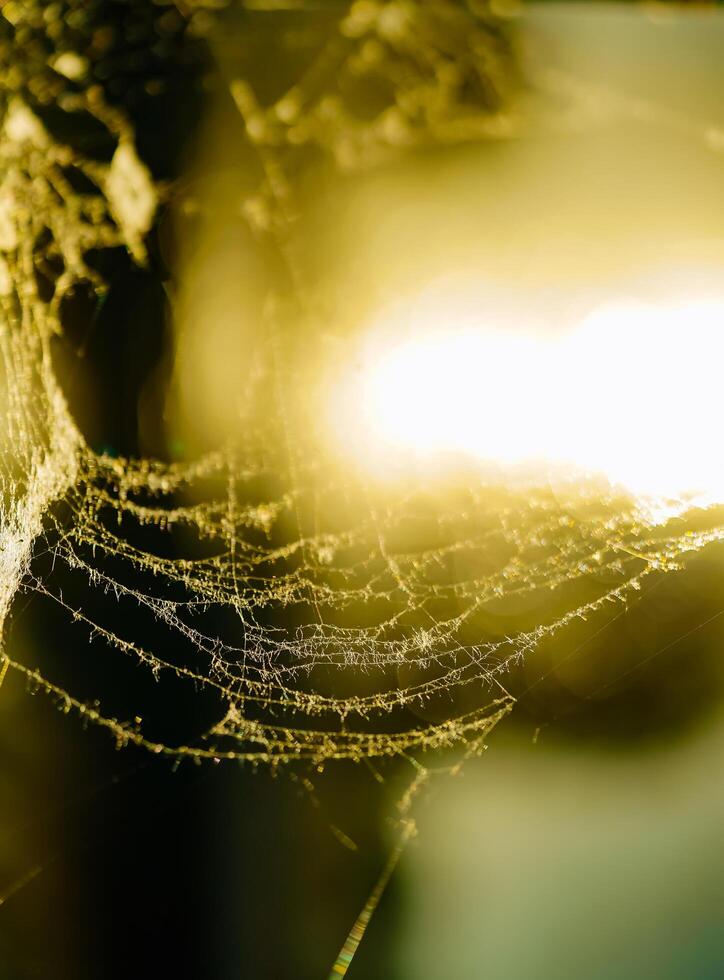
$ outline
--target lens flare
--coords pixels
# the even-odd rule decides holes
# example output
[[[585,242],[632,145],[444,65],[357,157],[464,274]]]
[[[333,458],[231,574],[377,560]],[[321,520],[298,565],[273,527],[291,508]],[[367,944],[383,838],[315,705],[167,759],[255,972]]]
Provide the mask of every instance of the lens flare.
[[[709,500],[724,500],[724,468],[718,450],[722,418],[721,369],[724,358],[724,301],[711,300],[664,306],[630,302],[601,306],[565,332],[540,327],[521,330],[466,320],[460,327],[453,316],[415,331],[414,315],[395,313],[407,336],[387,320],[384,325],[385,343],[374,345],[334,410],[345,425],[345,439],[374,461],[460,454],[504,464],[561,464],[587,474],[601,474],[637,493],[659,495],[697,494]]]

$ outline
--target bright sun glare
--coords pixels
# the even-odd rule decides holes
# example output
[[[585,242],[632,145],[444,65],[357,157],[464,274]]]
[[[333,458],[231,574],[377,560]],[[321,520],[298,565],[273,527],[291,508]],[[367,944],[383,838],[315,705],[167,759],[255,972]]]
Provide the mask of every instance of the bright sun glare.
[[[420,324],[416,324],[414,310],[397,311],[382,322],[353,382],[348,383],[334,410],[349,442],[374,461],[455,453],[508,464],[533,462],[570,466],[578,471],[601,474],[635,492],[658,495],[700,494],[708,500],[724,500],[724,467],[720,459],[724,338],[724,301],[702,301],[660,306],[632,303],[600,307],[564,333],[552,334],[550,329],[491,328],[467,314],[460,321],[449,309],[443,317],[427,308]]]

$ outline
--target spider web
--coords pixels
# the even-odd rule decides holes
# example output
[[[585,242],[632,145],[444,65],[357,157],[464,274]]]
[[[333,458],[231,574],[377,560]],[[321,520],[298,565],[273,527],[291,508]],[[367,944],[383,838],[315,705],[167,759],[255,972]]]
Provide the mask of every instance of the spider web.
[[[258,330],[262,355],[248,389],[257,411],[235,442],[191,461],[122,458],[91,449],[70,412],[52,356],[53,339],[62,331],[62,300],[79,283],[105,288],[87,254],[123,245],[140,264],[158,206],[174,192],[154,179],[137,151],[134,127],[93,76],[103,5],[4,4],[0,51],[4,111],[0,138],[0,346],[3,366],[0,483],[0,623],[7,622],[17,595],[33,591],[58,604],[94,637],[151,671],[161,683],[172,676],[214,700],[218,717],[198,738],[181,745],[149,735],[140,716],[119,718],[2,649],[3,674],[13,670],[60,705],[109,730],[120,745],[135,744],[171,757],[238,760],[274,766],[300,760],[319,767],[334,759],[371,760],[460,746],[464,756],[482,751],[487,734],[514,704],[503,685],[507,671],[550,636],[635,594],[647,577],[678,568],[686,555],[724,537],[718,511],[691,512],[680,502],[667,522],[651,504],[600,482],[516,482],[470,470],[452,486],[432,487],[413,477],[394,487],[375,488],[329,460],[305,429],[293,385],[294,350],[314,342],[315,313],[307,306],[308,287],[288,245],[300,213],[295,185],[307,167],[322,159],[346,171],[366,170],[416,147],[515,135],[529,124],[512,99],[515,72],[508,31],[483,3],[359,1],[349,6],[246,3],[241,15],[293,33],[307,15],[319,17],[319,45],[294,82],[271,98],[246,77],[227,81],[259,180],[239,206],[251,231],[276,257],[282,273],[266,297]],[[593,99],[602,115],[622,113],[679,127],[683,120],[635,102],[585,90],[550,72],[541,79],[567,103],[559,122],[576,126]],[[147,5],[146,33],[200,36],[212,30],[216,11],[201,4]],[[104,162],[59,139],[44,121],[49,109],[95,122],[115,146]],[[96,616],[83,591],[109,596],[120,609],[133,608],[169,634],[161,649]],[[525,627],[503,636],[490,629],[490,612],[512,602],[537,610]],[[55,571],[40,577],[34,560],[39,553],[51,554]],[[702,122],[696,134],[717,152],[716,131]],[[232,629],[217,629],[220,614],[230,617]],[[75,593],[58,582],[82,583]]]

